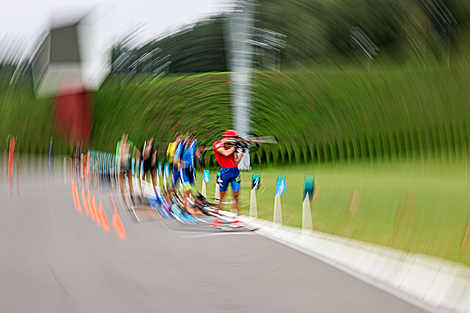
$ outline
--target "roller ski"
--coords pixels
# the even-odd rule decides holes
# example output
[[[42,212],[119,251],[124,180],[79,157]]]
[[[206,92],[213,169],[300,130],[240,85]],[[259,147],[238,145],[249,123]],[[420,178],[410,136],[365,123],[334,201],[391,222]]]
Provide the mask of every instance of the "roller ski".
[[[182,223],[187,224],[193,224],[198,223],[187,218],[187,215],[183,214],[186,213],[182,211],[177,204],[172,204],[171,209],[171,215],[176,219]]]
[[[215,218],[211,224],[210,226],[214,228],[223,229],[229,229],[242,227],[246,225],[244,222],[238,220],[230,221],[224,220],[217,218]]]

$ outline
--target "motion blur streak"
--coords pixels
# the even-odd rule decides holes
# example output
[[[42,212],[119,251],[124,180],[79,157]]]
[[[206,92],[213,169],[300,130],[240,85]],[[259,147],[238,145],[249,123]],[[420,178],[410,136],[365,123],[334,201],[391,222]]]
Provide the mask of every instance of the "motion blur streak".
[[[155,147],[158,187],[165,188],[160,167],[175,160],[167,154],[168,145],[180,134],[197,131],[198,147],[211,147],[227,129],[234,129],[249,137],[275,137],[275,143],[248,148],[251,171],[241,172],[240,213],[248,216],[252,193],[258,218],[314,232],[362,241],[388,248],[380,260],[388,255],[423,254],[437,261],[433,265],[439,272],[443,263],[452,265],[456,280],[444,287],[465,312],[470,306],[470,243],[470,189],[468,175],[470,128],[470,2],[459,0],[262,0],[231,3],[230,9],[145,42],[141,38],[142,26],[132,27],[111,39],[100,32],[104,16],[91,13],[53,23],[40,38],[0,36],[0,144],[4,189],[0,189],[0,230],[8,253],[1,254],[11,263],[0,262],[6,282],[15,281],[12,289],[0,286],[0,312],[3,300],[26,284],[50,301],[64,301],[57,306],[66,311],[109,310],[105,298],[122,310],[153,311],[157,301],[163,311],[190,310],[192,305],[205,311],[240,310],[344,312],[420,311],[393,298],[307,257],[253,234],[212,235],[220,228],[196,232],[201,223],[172,224],[171,216],[139,220],[137,204],[121,205],[119,195],[131,202],[151,202],[142,189],[142,147]],[[203,170],[211,170],[206,198],[214,200],[218,168],[213,152],[205,149],[197,169],[196,189],[200,189]],[[16,258],[32,271],[37,264],[52,272],[33,280],[16,266]],[[276,180],[282,175],[285,194],[275,198]],[[245,5],[254,5],[248,23],[242,13]],[[85,217],[89,216],[113,234],[105,234]],[[253,175],[259,175],[259,189],[250,192]],[[311,192],[306,200],[304,186],[307,177],[311,177]],[[73,199],[85,209],[85,215],[75,214]],[[116,149],[124,133],[129,136],[124,149]],[[408,270],[398,267],[388,271],[397,277]],[[11,239],[24,232],[30,237],[20,237],[20,244]],[[419,274],[425,282],[439,276]],[[121,153],[129,161],[122,170]],[[57,280],[63,288],[48,289]],[[47,293],[50,289],[60,294],[57,298]],[[72,300],[61,294],[70,291]],[[188,301],[177,299],[182,292]],[[21,312],[22,301],[14,308]],[[72,178],[76,187],[68,188]]]

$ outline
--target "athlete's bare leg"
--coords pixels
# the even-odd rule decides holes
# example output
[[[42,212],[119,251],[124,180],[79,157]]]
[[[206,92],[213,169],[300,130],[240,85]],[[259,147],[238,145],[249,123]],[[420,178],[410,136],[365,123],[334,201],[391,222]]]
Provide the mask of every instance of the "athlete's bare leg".
[[[154,192],[156,189],[156,170],[154,169],[149,170],[151,171],[151,175],[153,187]]]
[[[184,207],[187,212],[191,215],[194,216],[196,216],[196,210],[195,212],[192,208],[191,209],[189,205],[189,201],[188,199],[191,193],[191,190],[185,190],[184,193]]]
[[[143,192],[142,185],[142,181],[145,181],[146,175],[146,174],[145,170],[142,174],[142,176],[140,180],[139,180],[141,195],[141,200],[143,197]]]
[[[233,191],[234,203],[234,208],[238,217],[239,214],[239,192],[241,191]]]
[[[221,210],[222,208],[222,203],[225,197],[226,193],[227,192],[220,192],[220,196],[219,203],[217,205],[217,212]]]
[[[124,173],[122,170],[120,174],[119,173],[119,178],[121,193],[124,204],[127,206],[127,203],[125,198],[124,187]]]
[[[130,196],[132,204],[130,204],[135,205],[135,203],[133,193],[133,192],[132,175],[130,170],[128,171],[127,172],[128,180]]]
[[[121,194],[125,205],[127,206],[127,203],[125,198],[125,194],[124,177],[125,173],[128,173],[128,177],[129,189],[131,201],[130,205],[134,205],[135,204],[133,195],[132,180],[132,175],[130,175],[130,171],[126,171],[128,172],[121,172],[119,176],[120,180],[120,182]]]

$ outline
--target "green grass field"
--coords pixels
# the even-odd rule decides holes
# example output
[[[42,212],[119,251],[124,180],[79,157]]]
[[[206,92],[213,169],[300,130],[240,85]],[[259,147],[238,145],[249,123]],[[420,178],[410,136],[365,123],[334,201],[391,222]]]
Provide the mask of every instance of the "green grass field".
[[[282,200],[283,224],[300,227],[302,223],[302,202],[304,178],[306,174],[314,174],[316,185],[319,189],[317,201],[312,203],[311,208],[314,229],[320,231],[417,253],[421,253],[470,264],[470,247],[462,255],[461,250],[464,233],[468,225],[469,185],[465,181],[465,162],[461,159],[450,162],[441,160],[429,160],[425,162],[365,163],[335,165],[295,166],[242,173],[242,207],[241,214],[249,215],[251,175],[257,172],[261,173],[261,187],[257,193],[258,215],[261,219],[272,220],[273,214],[275,186],[277,174],[286,174],[287,189]],[[400,202],[403,207],[407,190],[417,196],[417,202],[411,227],[402,220],[393,239],[394,224]],[[362,199],[356,218],[350,217],[346,226],[346,209],[350,195],[356,189]],[[215,187],[215,172],[211,172],[211,180],[207,188],[209,198],[213,198]],[[201,188],[201,173],[196,187]],[[227,204],[224,209],[230,209]]]

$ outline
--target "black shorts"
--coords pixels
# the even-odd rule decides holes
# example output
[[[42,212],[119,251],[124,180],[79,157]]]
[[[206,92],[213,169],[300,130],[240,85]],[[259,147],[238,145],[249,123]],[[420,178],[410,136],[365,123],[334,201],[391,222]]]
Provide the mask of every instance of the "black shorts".
[[[155,170],[155,165],[152,166],[151,161],[152,160],[146,160],[145,162],[144,160],[143,167],[144,173],[148,171]]]

